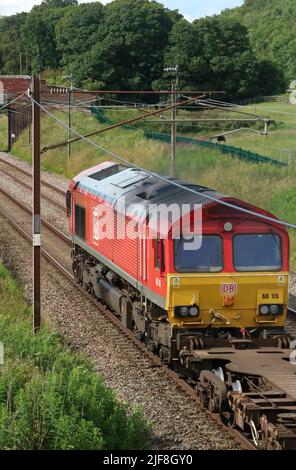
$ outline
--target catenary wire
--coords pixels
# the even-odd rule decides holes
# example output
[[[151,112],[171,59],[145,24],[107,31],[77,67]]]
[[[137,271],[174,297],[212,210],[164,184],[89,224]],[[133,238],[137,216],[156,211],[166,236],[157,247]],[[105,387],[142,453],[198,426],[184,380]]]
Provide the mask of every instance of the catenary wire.
[[[174,186],[178,188],[199,196],[202,196],[212,201],[224,206],[262,219],[289,228],[296,229],[296,225],[282,220],[271,217],[265,215],[230,203],[196,190],[189,188],[179,183],[145,169],[135,164],[131,163],[123,157],[116,153],[107,149],[80,134],[74,129],[68,127],[68,125],[55,116],[39,103],[29,94],[27,94],[33,102],[58,123],[78,136],[82,140],[97,148],[104,153],[121,162],[128,166],[143,172],[151,176]]]
[[[6,108],[12,104],[17,101],[22,97],[26,95],[27,97],[28,95],[27,93],[23,93],[17,97],[13,100],[0,107],[0,111],[5,108]]]

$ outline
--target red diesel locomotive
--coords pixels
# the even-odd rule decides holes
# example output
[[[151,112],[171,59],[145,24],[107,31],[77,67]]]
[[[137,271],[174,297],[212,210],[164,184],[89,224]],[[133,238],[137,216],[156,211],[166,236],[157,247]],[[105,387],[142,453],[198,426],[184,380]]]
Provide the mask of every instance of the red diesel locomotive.
[[[194,335],[216,341],[223,337],[241,338],[246,335],[257,337],[267,330],[282,332],[287,311],[289,267],[289,241],[286,229],[277,224],[220,204],[219,200],[265,215],[272,215],[245,202],[223,195],[207,188],[183,182],[182,186],[195,190],[199,194],[194,194],[144,172],[108,161],[82,172],[70,184],[67,194],[67,213],[73,245],[72,253],[74,274],[77,281],[98,298],[110,306],[121,318],[123,323],[145,341],[149,347],[168,362],[175,360],[186,347],[188,337]],[[147,235],[151,204],[157,206],[164,204],[168,206],[173,203],[179,206],[199,204],[201,208],[202,218],[202,233],[195,237],[201,241],[200,249],[189,249],[185,247],[186,235],[183,231],[178,239],[173,238],[174,224],[168,219],[167,228],[160,231],[152,239]],[[125,230],[132,221],[137,230],[137,237],[126,236]],[[119,210],[117,204],[124,197],[124,208]],[[99,233],[99,226],[106,233],[104,238]],[[191,210],[190,221],[195,210]]]
[[[294,344],[284,330],[288,300],[289,270],[289,239],[286,229],[270,214],[245,202],[228,197],[207,188],[184,182],[177,187],[171,179],[106,161],[81,173],[70,183],[66,203],[72,246],[73,273],[76,279],[86,290],[106,304],[118,315],[125,326],[131,330],[168,364],[190,379],[203,405],[211,411],[222,413],[229,425],[237,427],[260,448],[275,449],[296,449],[295,411],[296,407],[296,382],[295,367],[292,362]],[[162,205],[167,211],[159,211]],[[268,216],[271,220],[256,215]]]

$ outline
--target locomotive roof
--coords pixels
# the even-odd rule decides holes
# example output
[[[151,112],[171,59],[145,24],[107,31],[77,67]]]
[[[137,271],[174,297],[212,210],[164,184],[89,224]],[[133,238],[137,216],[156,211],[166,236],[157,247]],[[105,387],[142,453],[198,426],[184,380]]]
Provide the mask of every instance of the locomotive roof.
[[[210,188],[179,180],[172,177],[166,177],[167,181],[163,181],[158,178],[156,173],[152,176],[144,171],[126,167],[122,165],[106,162],[83,172],[75,178],[75,183],[79,184],[79,188],[85,190],[106,200],[114,205],[120,197],[124,196],[126,205],[140,204],[147,208],[152,204],[176,204],[180,205],[187,204],[198,204],[204,206],[212,204],[212,200],[205,196],[209,195],[218,199],[224,199],[226,196]],[[197,191],[202,194],[195,194],[173,185],[168,181],[173,181],[181,184],[185,187]]]
[[[169,214],[163,213],[164,220],[168,220],[173,228],[174,221],[169,206],[179,204],[181,217],[198,208],[197,206],[211,210],[219,204],[218,200],[230,202],[235,205],[237,209],[226,208],[221,206],[219,210],[220,217],[241,216],[240,207],[273,217],[275,217],[267,211],[235,198],[224,195],[210,188],[179,180],[172,177],[166,177],[166,181],[160,180],[156,173],[148,174],[147,172],[112,162],[105,162],[82,172],[74,178],[72,185],[80,192],[89,194],[108,202],[115,210],[139,221],[147,220],[164,205],[167,207]],[[193,189],[200,194],[196,194],[170,184],[170,180],[179,183],[186,188]],[[260,221],[273,227],[277,223]],[[256,219],[252,215],[247,218]],[[215,198],[217,202],[207,197]]]

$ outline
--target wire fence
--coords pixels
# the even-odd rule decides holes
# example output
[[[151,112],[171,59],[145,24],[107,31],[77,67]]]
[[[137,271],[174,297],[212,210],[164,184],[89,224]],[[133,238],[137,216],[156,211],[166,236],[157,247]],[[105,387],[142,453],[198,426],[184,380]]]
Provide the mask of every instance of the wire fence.
[[[290,103],[290,95],[275,95],[273,96],[262,96],[238,100],[237,99],[236,104],[244,106],[244,105],[248,105],[260,103],[271,102],[275,102]]]
[[[224,144],[218,144],[205,140],[195,139],[190,137],[176,136],[177,143],[187,144],[205,147],[220,151],[224,154],[229,154],[237,158],[254,163],[267,163],[283,167],[287,166],[287,163],[249,151],[236,147]],[[152,131],[144,130],[144,134],[147,138],[167,143],[171,142],[171,135]],[[101,109],[100,109],[95,105],[91,105],[91,112],[95,115],[99,122],[112,125],[113,121],[108,118]],[[139,129],[134,126],[124,125],[122,127],[128,130],[134,130]]]

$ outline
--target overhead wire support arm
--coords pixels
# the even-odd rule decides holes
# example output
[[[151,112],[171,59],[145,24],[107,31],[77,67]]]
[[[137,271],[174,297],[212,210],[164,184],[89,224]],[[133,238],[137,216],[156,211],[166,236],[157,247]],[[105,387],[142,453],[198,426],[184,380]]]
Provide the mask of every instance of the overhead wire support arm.
[[[259,118],[249,119],[224,118],[226,119],[220,118],[198,118],[186,119],[188,118],[182,119],[178,119],[178,117],[175,121],[175,122],[180,123],[203,122],[234,122],[232,121],[239,122],[257,122],[264,119]],[[165,123],[165,122],[170,123],[173,121],[170,118],[162,117],[159,119],[150,119],[152,120],[147,119],[143,120],[146,122]]]
[[[90,132],[84,135],[84,137],[89,137],[100,134],[107,131],[133,123],[139,121],[143,120],[145,117],[149,117],[155,115],[171,110],[174,108],[188,104],[196,101],[205,95],[201,95],[203,96],[191,98],[179,103],[175,103],[165,108],[160,109],[147,113],[145,113],[140,116],[116,123],[101,129]],[[81,137],[77,137],[58,143],[48,145],[42,148],[41,153],[68,145],[69,144],[81,140]]]
[[[216,198],[216,197],[185,186],[175,180],[167,178],[145,169],[138,165],[130,163],[127,159],[116,153],[103,147],[82,135],[74,129],[71,129],[72,133],[76,134],[82,140],[98,149],[105,154],[126,165],[137,170],[145,172],[146,174],[166,183],[178,188],[199,196],[202,196],[211,201],[221,205],[255,217],[289,228],[296,230],[296,225],[273,217],[267,216],[263,214],[234,204],[227,201]],[[44,112],[64,128],[68,128],[67,124],[66,124],[49,111],[39,103],[37,104],[41,109]],[[32,101],[36,103],[33,97],[28,95]]]
[[[236,106],[230,107],[220,106],[212,104],[205,100],[206,101],[200,101],[198,105],[212,109],[214,109],[229,112],[240,114],[248,116],[252,116],[252,117],[260,119],[260,116],[257,114],[247,112],[243,111],[238,111],[236,108]],[[186,98],[186,95],[184,95],[182,96]]]
[[[143,95],[147,95],[151,94],[158,95],[171,95],[173,91],[169,90],[93,90],[86,90],[74,88],[72,93],[84,93],[98,95],[113,94],[134,95],[138,94]],[[200,91],[179,91],[175,90],[173,94],[185,94],[193,96],[195,95],[206,94],[211,96],[219,94],[220,95],[225,95],[225,91],[216,91],[211,90],[205,91],[206,90]]]

